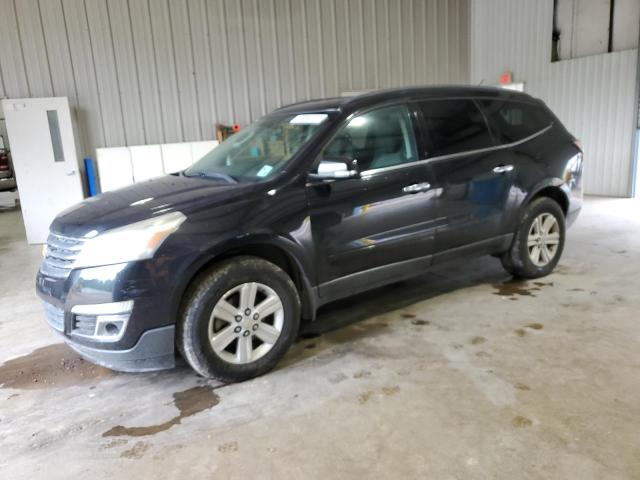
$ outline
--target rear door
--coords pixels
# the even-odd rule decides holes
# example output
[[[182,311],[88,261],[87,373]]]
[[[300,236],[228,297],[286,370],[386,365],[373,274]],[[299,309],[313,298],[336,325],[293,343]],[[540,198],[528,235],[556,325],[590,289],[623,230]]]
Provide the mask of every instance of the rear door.
[[[455,99],[439,99],[420,101],[419,105],[426,137],[429,163],[434,175],[434,188],[437,192],[437,210],[444,223],[438,230],[436,238],[436,251],[441,252],[449,249],[481,243],[504,233],[505,210],[513,182],[514,167],[509,149],[500,149],[491,135],[484,117],[475,101],[467,98]]]
[[[436,214],[434,195],[430,190],[430,177],[428,167],[419,162],[413,124],[408,108],[403,105],[380,108],[357,116],[336,135],[321,154],[321,158],[355,158],[361,171],[361,178],[344,179],[307,184],[307,192],[321,296],[341,296],[332,290],[348,285],[350,292],[367,288],[379,280],[356,275],[380,267],[421,258],[427,263],[433,250]],[[339,279],[351,277],[354,282],[336,283]]]

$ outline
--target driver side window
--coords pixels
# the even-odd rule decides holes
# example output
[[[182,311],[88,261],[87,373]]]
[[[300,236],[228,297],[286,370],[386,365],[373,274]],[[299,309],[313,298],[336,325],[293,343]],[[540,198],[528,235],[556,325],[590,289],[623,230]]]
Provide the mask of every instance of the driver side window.
[[[325,149],[323,156],[323,160],[340,159],[357,159],[360,171],[364,171],[393,166],[412,162],[417,160],[415,144],[412,125],[407,108],[403,106],[393,106],[374,110],[353,118],[333,139]]]

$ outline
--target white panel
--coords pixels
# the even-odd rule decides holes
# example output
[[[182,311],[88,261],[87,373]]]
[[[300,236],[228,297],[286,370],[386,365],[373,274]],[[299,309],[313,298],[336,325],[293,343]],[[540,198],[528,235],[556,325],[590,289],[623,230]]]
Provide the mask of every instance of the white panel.
[[[613,50],[621,50],[634,48],[638,47],[640,23],[640,1],[636,0],[615,0],[614,21]]]
[[[472,34],[471,83],[496,84],[501,71],[512,70],[515,82],[524,82],[526,92],[545,101],[569,130],[582,141],[585,148],[585,192],[591,194],[622,196],[629,196],[631,192],[631,168],[633,125],[636,105],[634,105],[637,55],[637,49],[585,57],[551,63],[550,58],[551,52],[553,0],[472,0]]]
[[[165,144],[161,146],[164,169],[166,173],[174,173],[188,168],[193,162],[191,144],[189,143],[178,143],[174,144]]]
[[[149,145],[145,146],[137,146],[129,147],[132,166],[133,177],[135,183],[151,178],[162,176],[164,172],[161,147],[160,145]]]
[[[105,192],[113,190],[133,184],[133,171],[130,150],[126,147],[119,147],[117,148],[99,148],[96,152],[97,156],[98,172],[100,181],[101,191]]]
[[[204,142],[195,142],[191,143],[192,157],[192,163],[200,159],[218,145],[218,141],[206,141]]]

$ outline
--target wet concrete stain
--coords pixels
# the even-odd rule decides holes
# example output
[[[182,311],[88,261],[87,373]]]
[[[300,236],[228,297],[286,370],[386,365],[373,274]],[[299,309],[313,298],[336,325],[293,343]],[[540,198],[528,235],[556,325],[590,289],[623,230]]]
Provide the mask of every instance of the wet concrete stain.
[[[139,459],[143,457],[145,452],[150,448],[150,444],[146,442],[138,441],[133,447],[122,452],[120,455],[121,458],[134,459]]]
[[[103,437],[118,436],[129,436],[136,437],[152,435],[169,429],[181,423],[183,419],[195,415],[216,405],[219,403],[219,398],[212,387],[206,386],[197,386],[181,392],[177,392],[173,394],[173,403],[180,413],[176,416],[169,420],[160,424],[142,427],[126,427],[119,425],[112,428],[102,434]]]
[[[521,296],[530,296],[535,297],[534,292],[539,291],[540,287],[530,285],[527,281],[515,280],[512,279],[498,284],[494,284],[493,286],[495,290],[494,295],[510,297]]]
[[[520,328],[513,331],[520,337],[524,337],[526,333],[524,329]]]
[[[222,453],[230,453],[238,451],[239,447],[238,442],[236,441],[232,441],[219,445],[218,447],[218,451]]]
[[[330,377],[329,376],[329,381],[334,384],[340,383],[348,378],[344,373],[340,372],[336,374]]]
[[[540,330],[544,328],[543,324],[539,323],[533,323],[526,325],[527,328],[535,330]]]
[[[411,319],[411,324],[418,326],[421,326],[430,325],[430,321],[421,319],[413,319],[412,321]]]
[[[358,396],[358,401],[360,404],[364,404],[365,403],[376,393],[370,390],[362,393]]]
[[[356,379],[372,376],[370,371],[362,370],[353,374],[353,378]]]
[[[551,282],[539,282],[539,281],[530,283],[523,280],[511,279],[498,284],[493,284],[493,288],[496,290],[493,294],[501,296],[510,297],[510,299],[517,299],[518,296],[527,296],[536,297],[535,292],[540,291],[543,287],[550,286],[552,287],[555,283]]]
[[[477,337],[472,338],[470,342],[473,345],[479,345],[484,343],[488,340],[484,337],[480,336],[475,336]]]
[[[401,313],[401,317],[407,319],[415,318],[416,316],[415,314],[407,313]]]
[[[393,386],[391,387],[384,387],[382,388],[382,392],[384,395],[391,396],[397,394],[400,390],[399,386]]]
[[[110,449],[121,446],[125,445],[129,442],[128,441],[127,439],[115,439],[111,440],[105,444],[101,445],[101,449],[105,450],[106,449]]]
[[[26,355],[5,362],[0,368],[0,387],[26,390],[73,386],[104,380],[117,376],[116,372],[93,364],[84,360],[76,353],[64,344],[55,344],[37,349]]]
[[[527,385],[522,383],[521,383],[517,383],[513,386],[517,389],[523,391],[528,391],[532,389]]]
[[[525,428],[530,426],[533,424],[532,420],[523,416],[518,415],[512,419],[512,424],[514,427],[521,428]]]
[[[361,393],[358,397],[358,401],[360,404],[364,404],[370,400],[376,393],[380,393],[386,396],[392,396],[400,392],[400,387],[396,385],[397,386],[390,386],[382,387],[380,391],[378,392],[372,390],[368,390]]]
[[[352,344],[353,342],[362,338],[372,338],[382,334],[384,330],[388,327],[388,323],[369,323],[365,322],[351,325],[350,326],[334,330],[325,334],[325,338],[331,343],[346,344]]]

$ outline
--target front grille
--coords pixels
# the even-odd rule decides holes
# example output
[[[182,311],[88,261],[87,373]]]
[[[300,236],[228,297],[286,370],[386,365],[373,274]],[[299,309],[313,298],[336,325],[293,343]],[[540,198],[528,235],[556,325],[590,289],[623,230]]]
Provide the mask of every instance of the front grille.
[[[72,238],[50,233],[48,238],[45,256],[40,269],[42,274],[56,278],[66,278],[69,274],[78,255],[84,243],[83,239]]]
[[[48,324],[57,331],[64,332],[64,310],[60,309],[49,303],[45,302],[43,304],[45,312],[45,317]]]
[[[97,316],[78,315],[74,315],[72,333],[76,335],[91,337],[95,335]]]

